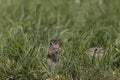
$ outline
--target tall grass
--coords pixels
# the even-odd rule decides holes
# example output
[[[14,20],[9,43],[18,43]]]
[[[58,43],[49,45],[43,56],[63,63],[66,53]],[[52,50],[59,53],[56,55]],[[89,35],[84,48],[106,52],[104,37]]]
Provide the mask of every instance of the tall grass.
[[[33,0],[0,0],[0,80],[5,80],[12,76],[14,78],[17,80],[44,80],[50,76],[51,72],[47,69],[46,57],[48,49],[48,41],[51,39],[56,39],[60,41],[62,45],[62,52],[63,56],[61,60],[62,60],[62,67],[58,68],[55,73],[60,75],[61,80],[71,80],[71,74],[76,70],[78,80],[109,80],[120,79],[119,61],[120,61],[120,0]],[[105,48],[105,54],[104,58],[100,61],[96,60],[94,64],[91,64],[91,58],[86,55],[85,51],[93,45],[102,46]],[[55,77],[54,73],[51,77]]]

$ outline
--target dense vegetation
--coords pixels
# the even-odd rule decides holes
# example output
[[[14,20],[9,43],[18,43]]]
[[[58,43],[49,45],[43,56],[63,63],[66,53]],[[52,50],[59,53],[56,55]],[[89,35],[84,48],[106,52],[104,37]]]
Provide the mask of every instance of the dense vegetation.
[[[78,80],[119,80],[120,78],[120,40],[120,0],[0,0],[0,80],[5,80],[12,76],[16,80],[44,80],[50,77],[54,78],[56,74],[60,75],[60,80],[71,80],[71,74],[76,73]],[[63,56],[61,60],[62,60],[62,67],[56,69],[55,74],[54,74],[48,70],[46,61],[46,57],[48,50],[48,41],[51,39],[56,39],[60,41],[62,45],[62,52]],[[104,57],[100,60],[96,60],[95,63],[91,64],[91,58],[85,54],[85,51],[93,45],[102,46],[105,48],[105,53]]]

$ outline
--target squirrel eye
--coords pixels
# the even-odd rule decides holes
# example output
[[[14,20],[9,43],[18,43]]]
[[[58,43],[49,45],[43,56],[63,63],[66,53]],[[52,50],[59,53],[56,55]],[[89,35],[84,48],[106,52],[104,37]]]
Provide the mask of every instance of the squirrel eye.
[[[99,50],[97,49],[96,47],[95,51]]]
[[[52,45],[51,41],[50,44],[51,45]]]

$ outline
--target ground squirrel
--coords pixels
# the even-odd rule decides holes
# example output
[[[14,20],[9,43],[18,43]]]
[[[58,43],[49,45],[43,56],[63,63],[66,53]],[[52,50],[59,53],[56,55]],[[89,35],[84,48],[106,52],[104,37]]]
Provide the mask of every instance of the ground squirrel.
[[[49,41],[49,48],[47,58],[48,68],[50,69],[54,69],[55,67],[57,62],[59,61],[59,57],[61,52],[61,47],[59,41],[53,39]]]
[[[97,57],[102,57],[104,54],[104,48],[99,46],[97,46],[87,49],[85,53],[88,55],[94,57],[92,56]]]

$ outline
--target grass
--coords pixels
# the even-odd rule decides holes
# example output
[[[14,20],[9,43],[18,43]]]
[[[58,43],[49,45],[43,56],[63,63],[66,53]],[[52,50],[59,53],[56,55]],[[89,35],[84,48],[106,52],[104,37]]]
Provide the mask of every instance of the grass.
[[[63,55],[62,60],[63,66],[55,71],[55,73],[59,74],[62,80],[71,80],[71,75],[74,71],[77,75],[78,80],[119,80],[120,78],[120,63],[119,65],[120,57],[120,5],[120,0],[68,0],[31,0],[0,0],[0,79],[5,80],[12,76],[16,80],[44,80],[49,77],[46,75],[51,74],[50,78],[56,76],[50,72],[47,67],[46,58],[48,47],[48,41],[51,39],[56,39],[60,41],[62,45],[62,53]],[[104,58],[100,61],[96,60],[95,63],[91,64],[91,59],[84,52],[93,45],[104,46],[105,50],[105,54]]]

